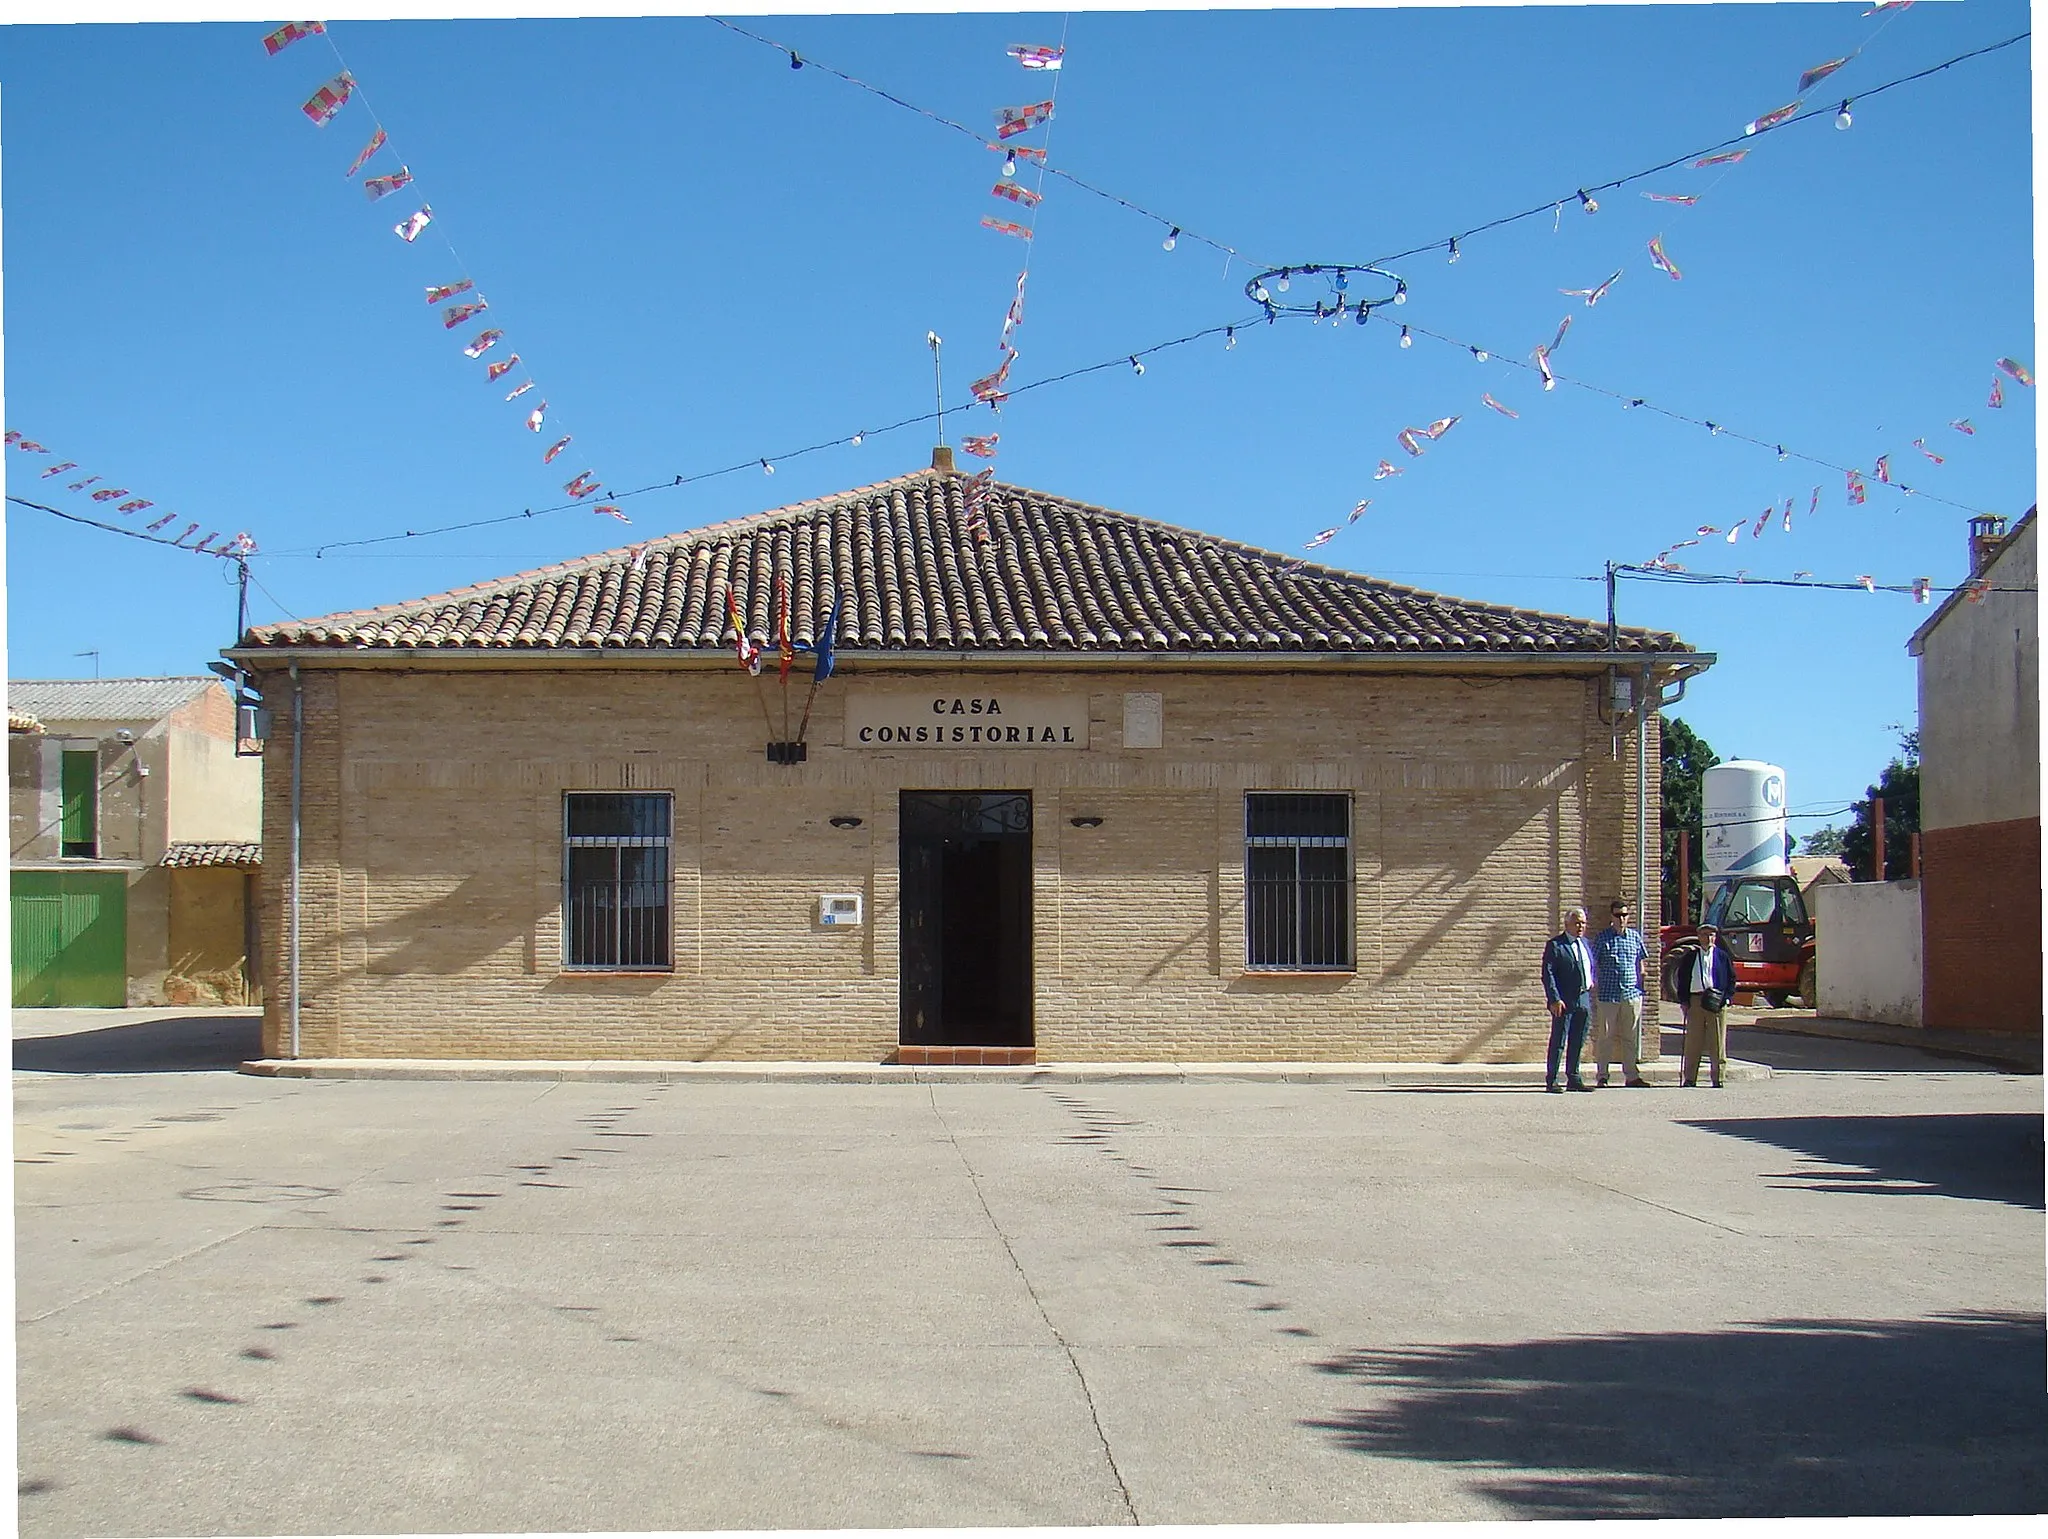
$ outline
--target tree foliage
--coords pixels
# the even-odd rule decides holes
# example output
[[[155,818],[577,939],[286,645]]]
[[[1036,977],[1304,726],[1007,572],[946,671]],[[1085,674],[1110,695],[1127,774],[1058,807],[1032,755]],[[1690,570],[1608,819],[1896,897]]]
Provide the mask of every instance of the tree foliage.
[[[1703,843],[1701,836],[1704,772],[1720,762],[1719,755],[1680,718],[1664,717],[1661,734],[1662,792],[1661,801],[1662,903],[1665,922],[1677,922],[1683,914],[1697,914],[1702,892]],[[1682,829],[1690,835],[1689,892],[1683,905],[1679,900],[1677,859],[1678,835]]]
[[[1800,853],[1807,856],[1838,856],[1842,855],[1845,836],[1845,829],[1830,825],[1811,832],[1806,836]]]
[[[1870,797],[1883,798],[1885,814],[1885,878],[1902,879],[1910,870],[1910,836],[1920,831],[1920,763],[1918,731],[1903,733],[1899,750],[1854,810],[1854,823],[1843,833],[1840,853],[1856,880],[1874,880]]]

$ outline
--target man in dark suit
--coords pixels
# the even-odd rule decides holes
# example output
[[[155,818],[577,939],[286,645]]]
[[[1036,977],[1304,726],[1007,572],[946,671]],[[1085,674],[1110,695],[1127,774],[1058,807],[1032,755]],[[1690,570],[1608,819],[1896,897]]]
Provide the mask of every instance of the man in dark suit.
[[[1683,1087],[1696,1087],[1699,1064],[1703,1056],[1709,1060],[1712,1088],[1723,1088],[1726,1056],[1725,1009],[1735,990],[1735,977],[1731,953],[1719,943],[1717,927],[1703,922],[1697,929],[1698,950],[1676,969],[1676,991],[1684,1008],[1685,1023],[1681,1081]]]
[[[1587,914],[1583,908],[1572,908],[1565,916],[1563,932],[1546,943],[1541,972],[1552,1022],[1546,1058],[1546,1092],[1589,1091],[1581,1076],[1581,1059],[1590,1020],[1597,967],[1587,935]],[[1566,1083],[1559,1085],[1560,1058],[1568,1049]]]

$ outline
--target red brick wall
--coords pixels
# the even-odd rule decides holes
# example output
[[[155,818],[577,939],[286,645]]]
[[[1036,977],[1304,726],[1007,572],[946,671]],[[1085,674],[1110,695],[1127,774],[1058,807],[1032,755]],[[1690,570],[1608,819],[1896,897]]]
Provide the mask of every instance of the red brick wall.
[[[1928,1028],[1999,1032],[2042,1036],[2042,910],[2039,819],[2031,818],[1924,831],[1921,835],[1922,914],[1924,973],[1923,1020]]]

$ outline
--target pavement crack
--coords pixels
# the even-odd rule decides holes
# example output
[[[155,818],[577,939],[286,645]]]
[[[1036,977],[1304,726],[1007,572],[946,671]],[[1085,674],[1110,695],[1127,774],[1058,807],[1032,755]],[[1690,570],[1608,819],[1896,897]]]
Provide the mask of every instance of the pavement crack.
[[[936,1084],[928,1080],[925,1085],[931,1112],[967,1176],[981,1210],[1054,1342],[1058,1345],[1080,1389],[1105,1462],[1131,1525],[1141,1523],[1130,1490],[1122,1475],[1102,1424],[1092,1391],[1072,1347],[1051,1318],[1009,1240],[990,1209],[977,1171],[973,1167],[936,1102]]]

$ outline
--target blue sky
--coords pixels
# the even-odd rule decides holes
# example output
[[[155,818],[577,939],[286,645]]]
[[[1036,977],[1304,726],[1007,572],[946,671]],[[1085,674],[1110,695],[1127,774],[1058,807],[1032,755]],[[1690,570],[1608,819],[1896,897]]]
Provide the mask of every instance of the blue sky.
[[[928,329],[943,335],[949,404],[991,366],[1023,246],[980,227],[999,158],[950,131],[698,18],[333,22],[332,35],[392,139],[365,174],[409,166],[417,183],[374,205],[342,173],[371,130],[362,100],[315,129],[298,106],[338,66],[318,37],[267,58],[263,23],[28,26],[0,30],[6,425],[186,521],[255,537],[253,621],[392,602],[879,480],[928,464],[932,426],[871,433],[932,406]],[[1603,569],[1795,499],[1794,528],[1680,552],[1693,571],[1948,584],[1963,577],[1966,507],[2018,516],[2034,501],[2036,394],[2007,378],[2003,410],[1985,408],[1997,357],[2035,363],[2028,43],[1855,104],[1848,132],[1823,119],[1760,136],[1726,173],[1681,168],[1565,209],[1394,263],[1411,297],[1364,328],[1284,324],[1201,341],[947,420],[947,434],[1001,432],[1001,479],[1294,553],[1368,495],[1373,507],[1316,554],[1334,565],[1471,598],[1597,616]],[[993,137],[992,110],[1046,94],[1003,50],[1066,38],[1052,163],[1266,265],[1370,258],[1420,245],[1724,139],[1793,96],[1802,69],[1863,49],[1806,100],[1820,107],[2027,29],[2018,0],[1962,0],[1869,17],[1854,4],[750,17],[739,23]],[[1673,630],[1721,659],[1677,711],[1721,753],[1785,764],[1795,810],[1840,808],[1874,778],[1916,712],[1907,636],[1928,613],[1903,595],[1623,582],[1621,620]],[[116,675],[198,671],[232,636],[235,595],[220,564],[9,507],[6,532],[10,676]],[[1201,243],[1054,179],[1045,184],[1014,386],[1244,317],[1250,265]],[[866,431],[866,441],[622,501],[631,528],[577,509],[451,534],[311,555],[321,545],[555,506],[577,469],[629,490]],[[1852,510],[1839,475],[1514,368],[1571,313],[1557,372],[1840,465],[1873,465],[1961,508],[1877,486]],[[538,388],[509,404],[440,322],[422,292],[469,272]],[[9,493],[106,518],[38,456],[6,455]],[[1411,461],[1394,434],[1454,414],[1460,425]],[[419,191],[437,223],[412,246],[391,234]],[[1500,354],[1394,339],[1397,318]],[[1625,274],[1594,310],[1558,293]],[[1660,232],[1682,282],[1654,270],[1644,244]],[[522,408],[544,397],[550,432],[526,433]],[[1647,201],[1641,191],[1703,195],[1692,208]],[[565,432],[575,443],[545,468],[539,450]]]

